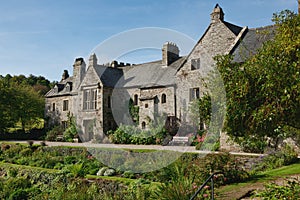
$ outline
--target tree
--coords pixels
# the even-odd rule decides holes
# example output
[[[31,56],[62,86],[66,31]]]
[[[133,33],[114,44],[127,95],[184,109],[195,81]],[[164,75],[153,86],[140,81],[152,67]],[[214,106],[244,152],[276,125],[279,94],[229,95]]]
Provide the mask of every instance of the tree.
[[[277,28],[274,40],[265,43],[256,55],[247,59],[244,64],[232,63],[231,56],[224,56],[216,58],[218,67],[224,81],[227,95],[227,113],[225,131],[241,144],[247,139],[253,139],[260,140],[268,137],[277,141],[279,137],[286,136],[280,132],[286,127],[291,127],[298,130],[300,129],[300,42],[300,16],[290,11],[286,10],[274,15],[273,20]]]
[[[31,87],[27,85],[13,85],[12,90],[14,98],[11,102],[13,104],[12,106],[13,110],[10,112],[16,117],[15,121],[19,121],[22,125],[22,129],[25,130],[26,125],[28,125],[36,123],[39,119],[43,118],[44,112],[44,100],[42,96],[38,93]]]
[[[9,128],[11,128],[15,126],[18,121],[22,124],[22,129],[25,130],[25,127],[29,125],[34,124],[43,117],[44,113],[44,100],[42,96],[31,86],[26,83],[26,77],[22,75],[13,77],[9,75],[7,75],[4,77],[1,76],[0,81],[0,132],[5,132]]]
[[[12,127],[16,122],[15,117],[11,114],[12,108],[11,100],[13,99],[13,95],[9,86],[3,79],[0,79],[0,123],[0,133],[3,132],[5,132],[8,127]]]

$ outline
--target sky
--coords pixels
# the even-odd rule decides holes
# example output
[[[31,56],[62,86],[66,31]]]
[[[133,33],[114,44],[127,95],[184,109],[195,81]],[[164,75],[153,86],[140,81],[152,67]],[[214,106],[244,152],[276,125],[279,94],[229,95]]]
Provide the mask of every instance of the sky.
[[[273,13],[287,9],[297,12],[297,0],[171,0],[62,0],[58,1],[48,0],[11,0],[1,2],[0,11],[0,75],[27,75],[43,76],[51,81],[59,81],[65,68],[72,74],[72,68],[75,58],[80,57],[88,58],[95,47],[113,36],[134,29],[140,29],[144,27],[153,27],[171,30],[181,33],[197,41],[202,35],[210,23],[210,14],[217,3],[221,6],[225,14],[225,21],[244,27],[254,28],[273,24],[271,20]],[[145,62],[150,60],[133,59],[131,54],[130,61]],[[161,53],[157,51],[150,51],[145,53],[154,54],[153,58]],[[127,62],[126,57],[122,57],[122,61]],[[101,64],[101,57],[97,61]]]

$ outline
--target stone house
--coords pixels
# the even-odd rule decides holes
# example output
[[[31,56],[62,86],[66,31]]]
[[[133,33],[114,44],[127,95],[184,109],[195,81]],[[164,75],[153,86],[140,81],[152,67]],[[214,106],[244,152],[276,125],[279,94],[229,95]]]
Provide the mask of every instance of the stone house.
[[[163,115],[167,125],[171,127],[178,125],[191,123],[189,108],[190,102],[200,97],[205,90],[202,79],[216,62],[212,59],[218,55],[232,54],[235,62],[242,62],[249,56],[255,54],[264,41],[269,40],[274,36],[274,27],[270,26],[250,29],[246,26],[242,27],[224,21],[224,12],[218,4],[213,9],[209,26],[188,55],[180,56],[178,46],[171,42],[163,43],[161,60],[134,65],[120,63],[113,61],[109,66],[98,64],[96,54],[90,56],[87,66],[83,58],[76,58],[73,67],[73,77],[65,71],[60,82],[46,94],[46,115],[49,119],[49,123],[59,123],[65,126],[69,113],[75,116],[84,141],[88,141],[93,139],[102,138],[107,131],[115,129],[121,123],[132,123],[128,110],[128,103],[130,99],[139,109],[138,114],[139,118],[138,123],[141,128],[147,129],[151,123]]]

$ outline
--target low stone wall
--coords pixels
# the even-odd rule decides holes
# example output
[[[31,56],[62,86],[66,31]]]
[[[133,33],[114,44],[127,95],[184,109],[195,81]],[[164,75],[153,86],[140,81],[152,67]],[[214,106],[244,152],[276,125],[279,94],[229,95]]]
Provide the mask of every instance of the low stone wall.
[[[237,143],[233,142],[227,134],[223,132],[221,132],[220,135],[220,150],[224,151],[235,152],[243,152],[241,148]]]

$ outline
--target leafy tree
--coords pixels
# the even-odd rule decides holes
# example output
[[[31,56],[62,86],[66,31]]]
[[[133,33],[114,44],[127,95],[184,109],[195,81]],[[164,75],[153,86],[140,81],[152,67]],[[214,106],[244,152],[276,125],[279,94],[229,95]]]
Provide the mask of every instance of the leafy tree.
[[[15,117],[11,114],[12,108],[11,100],[13,99],[13,95],[12,94],[11,89],[7,83],[7,82],[2,79],[0,79],[0,122],[1,120],[0,127],[0,132],[4,132],[7,128],[13,126],[16,122]]]
[[[20,121],[22,125],[22,129],[25,130],[26,125],[30,125],[30,124],[34,123],[41,118],[43,118],[44,110],[44,101],[43,97],[36,92],[32,87],[25,85],[15,85],[11,89],[15,98],[11,101],[13,110],[11,110],[11,114],[12,112],[16,118],[15,120]]]
[[[42,95],[51,88],[49,86],[50,82],[43,77],[37,77],[30,75],[28,79],[24,75],[16,76],[12,76],[8,74],[5,77],[1,76],[0,79],[0,122],[1,120],[0,128],[0,132],[5,132],[9,128],[14,127],[17,122],[21,122],[23,131],[25,127],[36,123],[39,119],[43,118],[44,110],[44,101]],[[37,84],[39,81],[45,85]]]
[[[257,54],[247,59],[245,63],[240,64],[232,62],[231,56],[216,57],[218,68],[224,80],[227,95],[227,105],[226,130],[237,141],[241,143],[247,140],[263,138],[268,137],[276,140],[280,137],[287,136],[278,132],[284,127],[292,127],[299,130],[300,126],[300,53],[299,49],[300,45],[300,16],[290,11],[286,10],[273,16],[276,28],[276,34],[274,39],[264,44]]]

